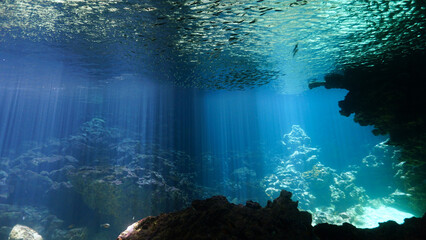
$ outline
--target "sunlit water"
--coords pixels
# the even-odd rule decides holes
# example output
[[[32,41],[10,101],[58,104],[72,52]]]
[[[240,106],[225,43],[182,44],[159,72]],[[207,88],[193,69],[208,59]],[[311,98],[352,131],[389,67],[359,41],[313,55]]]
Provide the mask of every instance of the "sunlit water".
[[[0,215],[9,216],[0,225],[2,237],[17,223],[37,229],[47,239],[60,239],[78,235],[80,239],[113,239],[129,224],[148,215],[177,210],[188,205],[192,200],[218,194],[225,195],[230,202],[239,203],[252,199],[264,204],[277,196],[280,189],[292,190],[300,208],[314,213],[314,223],[327,222],[338,224],[349,222],[360,227],[374,227],[380,222],[392,219],[398,222],[412,216],[403,184],[399,181],[398,149],[385,145],[386,136],[378,137],[371,134],[372,127],[362,127],[340,114],[337,103],[347,94],[342,90],[308,89],[308,82],[322,81],[325,74],[349,66],[368,65],[378,59],[387,60],[390,50],[402,53],[424,48],[424,7],[417,1],[152,1],[50,1],[2,0],[0,6]]]

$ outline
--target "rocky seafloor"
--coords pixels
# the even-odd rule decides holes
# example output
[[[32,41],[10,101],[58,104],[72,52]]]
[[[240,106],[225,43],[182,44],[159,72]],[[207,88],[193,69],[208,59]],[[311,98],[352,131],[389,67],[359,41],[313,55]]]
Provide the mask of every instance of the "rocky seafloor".
[[[32,228],[47,240],[70,239],[76,240],[113,238],[125,227],[134,220],[149,215],[181,209],[189,205],[191,201],[202,196],[198,194],[198,188],[194,183],[194,174],[189,169],[188,156],[182,152],[167,150],[153,144],[145,145],[133,138],[123,137],[123,133],[116,129],[107,127],[102,119],[95,118],[81,126],[80,130],[73,135],[63,139],[54,139],[47,143],[39,144],[22,153],[2,158],[0,162],[0,239],[6,239],[14,226],[18,224]]]
[[[120,232],[137,219],[183,209],[191,205],[194,200],[225,193],[231,204],[223,197],[217,197],[207,203],[198,201],[202,208],[210,209],[209,204],[221,204],[238,212],[242,224],[253,225],[253,216],[259,217],[261,223],[268,218],[271,223],[263,226],[281,227],[272,223],[276,210],[271,210],[272,203],[263,208],[267,201],[278,197],[283,189],[294,192],[293,199],[300,201],[299,208],[310,211],[302,225],[329,223],[340,225],[346,222],[356,225],[362,224],[366,206],[385,205],[415,213],[420,217],[425,211],[414,203],[421,202],[403,183],[410,171],[398,158],[400,150],[383,143],[374,146],[369,154],[360,160],[360,164],[339,172],[319,161],[320,149],[311,145],[311,140],[300,126],[294,125],[289,133],[285,134],[279,147],[285,150],[259,158],[252,153],[226,156],[241,165],[233,167],[226,165],[229,171],[223,178],[215,177],[213,173],[222,171],[208,165],[203,173],[213,176],[208,186],[198,182],[195,164],[200,161],[181,151],[166,149],[154,144],[143,144],[137,137],[106,125],[104,120],[96,118],[82,125],[79,131],[68,137],[29,147],[27,151],[3,157],[0,162],[0,239],[7,239],[16,224],[32,228],[46,240],[57,240],[66,239],[79,240],[114,239]],[[229,164],[225,160],[211,154],[204,154],[201,163],[218,162]],[[237,204],[250,199],[261,203],[248,202],[248,210]],[[379,175],[374,182],[365,182],[365,176]],[[263,232],[261,224],[258,231],[263,236],[271,236]],[[259,165],[264,165],[269,167],[259,172]],[[266,217],[261,215],[269,212],[273,215]],[[222,215],[217,213],[216,218],[221,219]],[[227,220],[231,227],[233,220]],[[292,221],[290,217],[284,221]]]
[[[201,201],[194,201],[191,206],[181,211],[152,217],[147,217],[131,225],[118,236],[117,240],[167,239],[290,239],[301,239],[330,240],[334,239],[361,240],[400,239],[421,240],[426,239],[426,214],[421,218],[408,218],[401,226],[392,221],[381,223],[379,227],[372,229],[359,229],[348,223],[338,226],[325,223],[311,226],[312,216],[307,212],[298,210],[298,203],[291,200],[292,193],[283,190],[277,199],[268,202],[263,209],[257,202],[247,201],[246,205],[229,203],[224,196],[217,196]]]

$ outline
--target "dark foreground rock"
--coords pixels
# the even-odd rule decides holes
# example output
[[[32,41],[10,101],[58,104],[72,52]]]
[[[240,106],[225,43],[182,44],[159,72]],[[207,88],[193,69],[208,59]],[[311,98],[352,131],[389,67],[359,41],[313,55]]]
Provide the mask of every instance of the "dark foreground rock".
[[[147,217],[129,226],[116,240],[163,239],[315,239],[326,240],[343,239],[350,240],[405,239],[415,240],[426,239],[426,214],[421,218],[414,218],[406,219],[403,225],[399,225],[392,221],[381,223],[378,228],[370,229],[359,229],[348,223],[339,226],[328,224],[320,224],[314,227],[311,226],[312,218],[310,214],[297,209],[298,203],[291,200],[292,193],[283,190],[278,198],[268,204],[264,209],[257,203],[248,201],[245,206],[229,203],[224,196],[217,196],[204,200],[194,201],[190,207],[184,210],[154,217]]]
[[[426,211],[426,164],[426,130],[425,126],[426,120],[426,103],[424,95],[426,90],[426,60],[426,50],[417,50],[403,54],[391,51],[385,55],[394,56],[389,60],[380,59],[364,66],[348,66],[342,74],[331,73],[324,77],[325,81],[322,85],[327,89],[334,88],[349,90],[343,101],[339,101],[340,113],[345,116],[354,115],[354,121],[363,126],[370,125],[374,126],[373,135],[388,135],[390,139],[387,144],[402,147],[400,161],[405,163],[400,175],[404,177],[404,189],[399,189],[412,195],[410,199],[411,208],[415,208],[417,214],[421,214]]]
[[[291,193],[286,191],[282,191],[279,197],[272,202],[268,202],[267,206],[263,208],[258,204],[254,202],[248,201],[246,205],[236,205],[228,202],[224,196],[216,196],[206,200],[198,201],[194,201],[190,207],[184,210],[175,213],[165,214],[155,217],[147,217],[135,223],[119,236],[118,240],[161,239],[315,239],[311,223],[312,219],[310,214],[306,212],[302,212],[297,209],[298,203],[291,200]]]

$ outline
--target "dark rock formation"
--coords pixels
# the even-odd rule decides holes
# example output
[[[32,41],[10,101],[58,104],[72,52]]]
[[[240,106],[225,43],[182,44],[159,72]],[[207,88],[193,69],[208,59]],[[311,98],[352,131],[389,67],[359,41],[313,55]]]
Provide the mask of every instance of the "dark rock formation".
[[[379,227],[372,229],[359,229],[347,223],[340,226],[325,224],[320,224],[314,227],[311,226],[311,215],[306,212],[302,212],[297,209],[297,202],[291,201],[291,193],[283,190],[278,198],[271,202],[264,208],[249,200],[245,206],[229,203],[224,196],[217,196],[204,200],[194,201],[190,207],[181,211],[153,217],[147,217],[129,226],[116,240],[163,239],[308,239],[331,240],[337,239],[358,240],[381,240],[404,239],[417,240],[426,239],[426,215],[422,218],[414,218],[406,219],[403,225],[399,225],[392,221],[381,223]]]
[[[426,146],[426,129],[424,126],[426,119],[426,102],[424,99],[424,93],[426,90],[426,74],[424,70],[426,67],[426,53],[415,53],[411,57],[397,58],[390,62],[378,63],[374,63],[374,66],[369,66],[354,68],[347,68],[343,75],[335,74],[330,74],[325,77],[325,88],[343,88],[349,91],[344,100],[339,102],[341,109],[341,115],[348,116],[353,113],[355,114],[354,120],[363,126],[368,125],[374,125],[373,134],[390,134],[390,144],[403,146],[407,154],[419,157],[417,160],[424,160],[426,155],[426,148],[416,149],[416,146]]]
[[[399,146],[403,149],[400,160],[406,162],[404,169],[406,178],[406,186],[404,191],[408,191],[418,200],[412,205],[420,207],[418,212],[424,212],[426,208],[426,168],[426,110],[425,94],[426,90],[426,60],[426,51],[417,51],[409,55],[400,56],[394,53],[388,53],[395,57],[390,60],[373,62],[367,66],[349,67],[341,74],[330,74],[326,76],[324,86],[328,88],[341,88],[349,91],[344,100],[339,102],[341,115],[348,116],[354,113],[354,120],[363,126],[368,125],[374,125],[373,133],[377,135],[389,134],[390,140],[388,144]]]
[[[117,238],[121,240],[152,239],[315,239],[311,222],[311,215],[306,212],[300,212],[297,208],[298,203],[291,200],[291,193],[286,191],[282,191],[279,197],[272,202],[268,202],[267,206],[263,209],[259,205],[249,201],[246,206],[229,203],[224,196],[216,196],[206,200],[201,200],[194,201],[190,207],[186,209],[175,213],[165,214],[155,217],[147,217],[133,224]]]

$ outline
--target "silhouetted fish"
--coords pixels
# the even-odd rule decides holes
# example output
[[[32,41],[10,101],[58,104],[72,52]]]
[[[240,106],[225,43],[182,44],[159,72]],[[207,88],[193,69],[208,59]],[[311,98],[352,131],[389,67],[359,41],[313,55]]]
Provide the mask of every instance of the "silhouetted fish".
[[[109,223],[105,223],[100,225],[101,228],[105,228],[106,229],[110,227],[110,224]]]
[[[293,52],[292,50],[293,54],[293,58],[295,55],[298,51],[298,42],[294,47]]]

